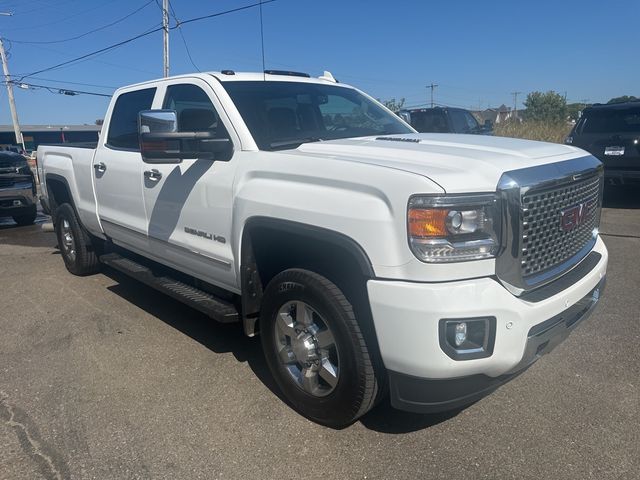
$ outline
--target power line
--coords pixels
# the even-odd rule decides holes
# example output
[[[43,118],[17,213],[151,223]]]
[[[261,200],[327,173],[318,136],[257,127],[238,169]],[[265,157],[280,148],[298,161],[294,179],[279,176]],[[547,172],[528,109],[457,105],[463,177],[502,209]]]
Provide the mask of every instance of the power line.
[[[154,2],[154,0],[150,0],[140,7],[126,15],[110,23],[97,28],[76,36],[67,38],[65,39],[49,41],[23,41],[21,40],[7,39],[14,43],[21,44],[54,44],[67,42],[82,38],[96,32],[103,30],[119,23],[129,18],[148,6],[150,4]]]
[[[107,51],[95,56],[77,62],[74,66],[85,62],[90,61],[129,71],[133,70],[142,73],[154,75],[157,72],[138,68],[136,66],[129,64],[125,65],[111,62],[111,61],[100,60],[98,57],[110,53]],[[62,55],[66,54],[65,52],[42,45],[25,45],[24,47],[33,48]],[[12,75],[15,79],[27,74],[22,72]],[[160,22],[149,27],[149,29],[155,28],[160,26]],[[29,77],[32,78],[37,78],[42,79],[41,77]],[[110,86],[107,88],[118,88],[116,87]]]
[[[24,75],[19,79],[20,81],[26,78],[71,64],[76,62],[119,47],[164,29],[161,26],[142,33],[135,36],[100,49],[80,56],[64,62]],[[215,13],[193,18],[180,22],[169,28],[174,29],[178,28],[182,25],[216,17],[248,9],[269,3],[275,2],[277,0],[268,0]]]
[[[277,1],[275,0],[266,0],[268,1],[263,1],[240,7],[239,7],[221,12],[216,13],[190,19],[180,22],[179,26],[194,22],[202,20],[216,17],[231,13],[233,13],[244,10],[263,5]],[[175,28],[179,25],[175,25],[177,26],[173,28]]]
[[[169,6],[173,17],[177,24],[179,33],[183,43],[188,57],[192,65],[196,70],[196,71],[201,72],[201,70],[196,64],[192,57],[190,50],[179,21],[176,16],[175,12],[171,3],[169,1]]]
[[[32,79],[41,80],[57,83],[72,85],[87,86],[107,89],[111,89],[115,90],[119,87],[114,86],[110,86],[97,84],[85,83],[68,81],[39,77],[31,77]]]
[[[49,23],[36,25],[28,25],[29,30],[37,29],[66,22],[72,19],[82,15],[85,13],[97,10],[104,7],[108,5],[108,2],[104,2],[96,6],[94,6],[88,9],[86,9],[69,16]],[[13,28],[5,29],[8,31],[20,30],[24,30],[24,27],[16,27],[18,28]]]
[[[31,73],[23,76],[19,79],[22,80],[25,78],[56,69],[61,67],[96,55],[113,49],[132,42],[141,38],[162,30],[162,27],[158,27],[117,43],[75,58]]]
[[[66,89],[58,87],[36,84],[20,82],[11,80],[7,82],[21,89],[31,90],[40,89],[44,89],[52,93],[61,94],[70,96],[74,96],[79,94],[83,94],[104,97],[111,97],[112,95],[94,92],[85,91],[72,89]]]

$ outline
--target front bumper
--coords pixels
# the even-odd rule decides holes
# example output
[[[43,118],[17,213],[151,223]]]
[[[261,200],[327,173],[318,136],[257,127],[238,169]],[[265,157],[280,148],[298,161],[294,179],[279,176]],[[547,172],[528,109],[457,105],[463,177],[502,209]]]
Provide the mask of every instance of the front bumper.
[[[549,286],[550,295],[542,298],[533,296],[523,299],[513,295],[492,277],[458,282],[432,284],[370,280],[367,285],[374,323],[383,361],[389,372],[392,404],[398,408],[414,411],[430,412],[451,409],[477,400],[520,373],[541,356],[555,347],[592,311],[604,285],[608,256],[604,243],[599,237],[593,250],[597,255],[597,260],[583,275],[568,282],[564,280],[570,273],[556,280],[561,289]],[[492,316],[496,318],[496,332],[493,352],[489,357],[465,360],[454,360],[443,351],[439,344],[438,325],[440,319],[485,317]]]
[[[13,187],[0,189],[0,216],[9,216],[23,214],[27,210],[31,210],[36,208],[36,200],[37,202],[32,183],[26,184],[18,184]]]

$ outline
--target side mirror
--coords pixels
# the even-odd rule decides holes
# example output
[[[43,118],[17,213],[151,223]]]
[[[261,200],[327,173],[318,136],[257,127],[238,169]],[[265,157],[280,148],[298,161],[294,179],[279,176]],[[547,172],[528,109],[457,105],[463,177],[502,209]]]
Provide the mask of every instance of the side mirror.
[[[231,153],[232,149],[232,144],[229,138],[216,138],[214,131],[182,132],[178,131],[177,113],[173,110],[147,110],[139,112],[138,121],[138,127],[140,142],[140,150],[144,162],[151,164],[167,164],[180,163],[184,158],[214,159],[216,154]]]

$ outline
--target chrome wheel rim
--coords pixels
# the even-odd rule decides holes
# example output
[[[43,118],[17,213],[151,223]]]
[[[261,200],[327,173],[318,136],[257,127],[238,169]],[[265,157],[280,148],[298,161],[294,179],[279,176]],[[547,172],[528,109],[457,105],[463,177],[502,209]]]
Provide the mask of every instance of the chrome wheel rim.
[[[340,373],[338,352],[335,339],[327,323],[321,315],[309,305],[301,301],[292,301],[283,305],[278,311],[274,329],[276,352],[281,365],[288,373],[296,385],[308,394],[318,397],[323,397],[330,394],[337,385]]]
[[[71,261],[75,261],[76,255],[76,248],[75,241],[71,227],[67,219],[63,219],[62,224],[62,244],[61,246],[66,257]]]

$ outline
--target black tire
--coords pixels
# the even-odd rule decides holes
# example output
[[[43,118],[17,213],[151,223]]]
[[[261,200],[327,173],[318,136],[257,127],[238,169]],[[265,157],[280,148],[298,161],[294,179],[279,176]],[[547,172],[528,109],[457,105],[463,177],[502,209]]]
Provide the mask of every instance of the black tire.
[[[11,218],[20,226],[25,226],[34,224],[35,220],[37,216],[37,211],[35,206],[25,211],[26,212],[19,215],[15,215]]]
[[[56,209],[56,218],[55,229],[59,247],[67,270],[73,274],[81,276],[99,272],[100,266],[98,258],[91,242],[90,236],[79,223],[74,210],[70,204],[64,203]]]
[[[374,363],[351,304],[339,288],[328,279],[311,271],[300,269],[290,269],[280,273],[273,278],[265,289],[260,317],[261,340],[268,367],[285,397],[298,412],[315,422],[334,428],[342,428],[349,425],[370,410],[375,404],[379,389]],[[332,334],[335,341],[334,347],[339,357],[339,374],[335,386],[324,396],[313,395],[304,390],[293,378],[278,355],[276,322],[280,308],[294,301],[304,302],[313,309]]]

